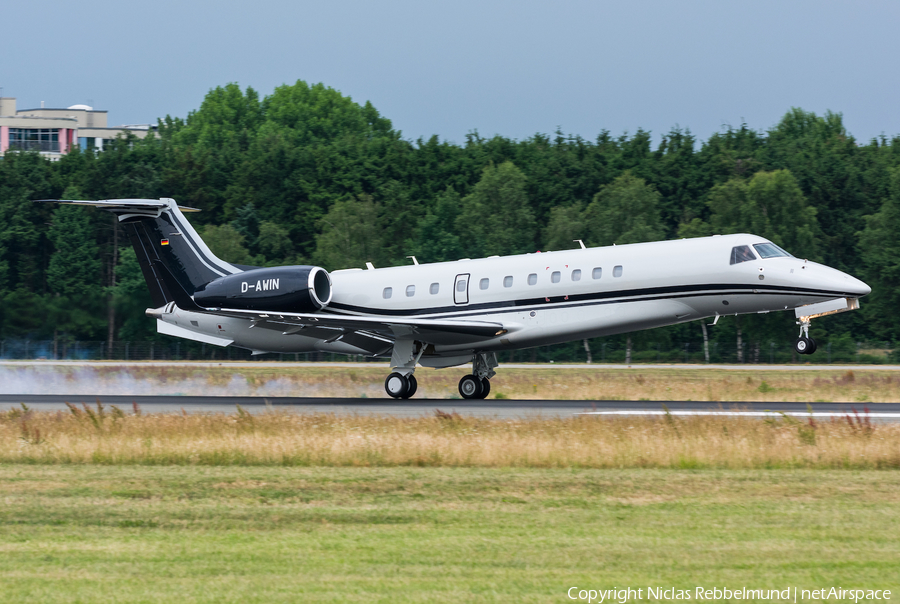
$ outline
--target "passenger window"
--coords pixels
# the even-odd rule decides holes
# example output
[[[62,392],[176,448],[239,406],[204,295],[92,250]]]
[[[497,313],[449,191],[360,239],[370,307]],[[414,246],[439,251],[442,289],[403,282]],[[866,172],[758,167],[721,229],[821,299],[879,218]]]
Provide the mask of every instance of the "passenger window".
[[[600,267],[594,267],[592,271],[592,278],[596,280],[601,278],[602,274],[602,268]]]
[[[457,283],[456,288],[458,292],[465,292],[466,290],[467,284],[467,280],[465,279],[460,279]]]
[[[489,286],[489,280],[488,278],[484,278],[480,280],[479,284],[479,288],[482,290],[487,290]]]
[[[756,260],[756,257],[749,246],[744,245],[742,246],[735,246],[732,250],[730,264],[732,265],[748,261]]]
[[[581,277],[581,271],[580,269],[576,269],[572,271],[571,277],[572,281],[580,281]]]
[[[512,287],[513,283],[513,277],[511,276],[506,276],[503,282],[503,286],[506,288]]]
[[[534,273],[528,275],[527,281],[529,285],[535,285],[537,282],[537,275]]]
[[[439,293],[439,283],[432,283],[430,286],[430,292],[433,296]]]
[[[411,297],[415,295],[415,286],[413,285],[408,285],[406,289],[406,295],[407,297]]]
[[[383,298],[386,299],[390,299],[392,295],[392,288],[390,287],[385,287],[383,291]]]
[[[613,273],[613,277],[621,277],[623,272],[623,267],[620,265],[616,265],[618,266],[614,266]]]
[[[554,283],[559,283],[561,278],[561,273],[558,271],[554,271],[551,275],[551,282]]]

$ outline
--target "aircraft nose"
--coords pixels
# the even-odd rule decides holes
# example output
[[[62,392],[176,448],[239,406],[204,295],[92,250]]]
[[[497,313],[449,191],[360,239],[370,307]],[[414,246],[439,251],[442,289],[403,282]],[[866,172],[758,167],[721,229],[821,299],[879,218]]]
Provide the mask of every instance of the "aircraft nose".
[[[804,264],[808,275],[820,289],[832,292],[843,297],[849,297],[856,298],[865,296],[871,293],[871,288],[865,282],[839,270],[823,265],[810,262]]]
[[[852,297],[861,297],[871,293],[871,287],[864,282],[846,273],[841,273],[842,278],[840,281],[842,289]]]
[[[853,292],[856,295],[861,297],[867,295],[871,293],[871,287],[862,281],[851,277],[855,288]]]

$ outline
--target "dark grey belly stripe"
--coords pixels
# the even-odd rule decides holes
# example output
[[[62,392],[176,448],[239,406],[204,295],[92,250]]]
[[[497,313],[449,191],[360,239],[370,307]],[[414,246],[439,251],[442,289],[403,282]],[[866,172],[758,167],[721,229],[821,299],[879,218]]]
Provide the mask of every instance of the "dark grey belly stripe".
[[[499,313],[519,312],[530,307],[558,309],[616,303],[668,299],[676,299],[703,296],[720,296],[740,294],[751,295],[802,295],[833,298],[842,297],[853,297],[844,292],[840,292],[781,286],[743,286],[731,284],[695,285],[612,291],[549,297],[549,301],[543,297],[475,304],[414,309],[380,309],[333,303],[328,306],[328,310],[345,311],[339,314],[389,316],[400,316],[439,315],[443,318],[464,316],[488,312]]]

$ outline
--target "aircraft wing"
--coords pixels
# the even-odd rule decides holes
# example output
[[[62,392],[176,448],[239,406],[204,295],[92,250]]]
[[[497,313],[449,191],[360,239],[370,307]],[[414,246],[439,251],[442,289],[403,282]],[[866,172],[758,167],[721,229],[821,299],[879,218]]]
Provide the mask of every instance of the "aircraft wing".
[[[317,337],[321,336],[328,341],[353,340],[360,337],[382,339],[388,343],[398,339],[412,339],[438,345],[474,344],[500,336],[519,327],[495,322],[461,320],[371,317],[318,313],[292,313],[259,311],[221,308],[223,309],[205,309],[212,314],[249,319],[258,327],[282,330],[284,334],[295,333]]]

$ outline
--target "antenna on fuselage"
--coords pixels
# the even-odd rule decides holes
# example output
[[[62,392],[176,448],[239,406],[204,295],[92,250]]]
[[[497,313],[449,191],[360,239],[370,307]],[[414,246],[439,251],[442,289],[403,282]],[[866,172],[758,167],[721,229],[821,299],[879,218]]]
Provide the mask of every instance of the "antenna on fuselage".
[[[374,270],[374,268],[375,268],[371,262],[366,262],[365,265],[366,263],[367,270]]]
[[[419,264],[415,256],[406,256],[406,258],[412,259],[413,262],[415,266],[418,266]]]
[[[577,239],[572,241],[577,242],[580,244],[580,248],[582,249],[586,249],[586,247],[582,239]]]

